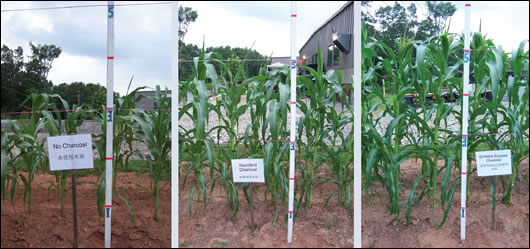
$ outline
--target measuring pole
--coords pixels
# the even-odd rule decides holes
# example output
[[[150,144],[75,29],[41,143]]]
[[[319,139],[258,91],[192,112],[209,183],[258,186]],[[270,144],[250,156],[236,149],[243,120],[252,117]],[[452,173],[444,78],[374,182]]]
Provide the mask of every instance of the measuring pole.
[[[362,198],[361,189],[361,169],[362,165],[361,156],[361,93],[361,77],[362,73],[361,66],[361,8],[360,1],[354,1],[354,55],[354,123],[354,190],[354,240],[353,238],[355,248],[361,248],[361,202]]]
[[[289,160],[290,158],[289,173],[289,193],[288,216],[288,243],[292,242],[293,219],[294,213],[293,209],[294,203],[294,189],[295,167],[295,163],[296,121],[296,73],[297,69],[296,60],[296,41],[295,37],[296,25],[296,1],[291,1],[291,58],[290,62],[291,76],[290,89],[291,97],[290,106],[291,104],[290,129],[290,153]]]
[[[470,20],[470,8],[471,6],[470,1],[465,1],[465,11],[464,44],[464,66],[463,93],[462,116],[462,140],[461,181],[461,240],[465,240],[466,218],[466,204],[467,182],[467,161],[468,127],[468,120],[469,112],[468,114],[469,96],[469,74],[470,52],[469,28]]]
[[[111,224],[112,192],[112,175],[113,167],[112,169],[113,151],[113,107],[113,95],[114,67],[114,1],[108,1],[107,38],[107,106],[106,110],[107,112],[106,119],[107,117],[106,136],[106,178],[105,213],[105,248],[111,248]]]
[[[171,81],[170,85],[172,89],[171,98],[171,144],[171,153],[172,157],[171,164],[171,205],[172,209],[171,214],[171,248],[178,248],[179,244],[179,239],[178,235],[179,227],[179,194],[178,196],[179,188],[179,153],[178,142],[179,136],[178,129],[179,125],[178,123],[179,103],[178,99],[179,95],[178,70],[179,63],[178,62],[178,1],[174,1],[171,6],[171,33],[170,31],[172,41],[171,52]]]

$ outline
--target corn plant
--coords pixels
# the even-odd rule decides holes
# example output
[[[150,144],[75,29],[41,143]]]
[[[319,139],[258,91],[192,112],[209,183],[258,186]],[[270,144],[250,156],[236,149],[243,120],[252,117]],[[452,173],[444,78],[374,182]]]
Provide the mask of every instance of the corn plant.
[[[525,40],[520,43],[519,49],[512,52],[512,68],[514,75],[507,78],[509,109],[507,109],[508,114],[509,130],[512,134],[511,139],[506,141],[509,144],[504,147],[512,147],[512,174],[509,178],[507,184],[507,189],[503,199],[506,204],[511,204],[514,185],[519,182],[519,170],[518,166],[523,160],[529,156],[529,145],[528,147],[530,121],[529,116],[529,102],[528,71],[529,56],[528,51],[524,54],[524,47],[527,41]],[[522,87],[524,92],[520,99],[519,92]],[[526,75],[523,74],[526,66]]]
[[[1,133],[1,178],[0,182],[1,186],[1,198],[3,202],[6,198],[6,191],[8,188],[8,183],[11,176],[10,176],[7,168],[8,166],[7,150],[8,146],[8,141],[4,130],[2,130]]]
[[[203,47],[203,51],[199,57],[194,58],[195,70],[195,74],[192,80],[181,84],[185,90],[183,92],[191,92],[193,96],[193,101],[183,106],[179,111],[180,115],[186,115],[196,122],[194,128],[187,130],[182,127],[184,131],[182,135],[184,140],[181,146],[182,150],[183,160],[192,162],[192,166],[188,167],[183,184],[183,186],[186,182],[189,174],[192,169],[196,179],[196,184],[190,193],[190,202],[189,209],[191,214],[191,201],[196,190],[197,192],[197,200],[199,200],[202,194],[204,207],[208,204],[207,197],[207,183],[204,168],[208,167],[210,171],[210,178],[213,179],[215,159],[214,158],[214,153],[210,139],[210,133],[219,127],[207,131],[206,126],[209,120],[209,114],[212,109],[219,113],[219,109],[212,104],[207,102],[209,98],[206,86],[206,78],[216,73],[209,70],[214,70],[213,66],[208,66],[207,60],[209,60],[211,53],[205,53]]]
[[[134,114],[125,117],[134,121],[138,126],[134,131],[137,138],[145,143],[150,151],[150,155],[145,155],[138,151],[136,153],[144,162],[148,166],[151,179],[151,184],[149,188],[136,183],[134,184],[149,192],[152,196],[154,203],[154,214],[155,220],[158,220],[158,208],[160,191],[165,185],[160,188],[160,182],[165,172],[167,176],[170,165],[168,159],[171,146],[170,137],[170,114],[167,110],[171,106],[170,101],[167,97],[168,91],[162,94],[158,85],[155,94],[152,99],[160,110],[136,110]]]
[[[434,128],[434,132],[429,136],[424,137],[424,144],[430,145],[434,148],[433,153],[433,165],[428,165],[428,181],[432,193],[433,207],[436,208],[437,180],[439,174],[438,169],[438,159],[441,154],[445,154],[444,150],[439,149],[448,143],[442,140],[439,134],[443,131],[447,131],[447,118],[452,112],[454,104],[446,104],[441,95],[444,87],[451,89],[457,88],[461,81],[456,75],[458,69],[461,65],[463,61],[457,60],[453,65],[448,65],[449,59],[454,55],[456,51],[461,51],[462,44],[445,33],[439,36],[438,40],[429,44],[422,43],[416,46],[416,70],[417,80],[415,84],[415,90],[426,97],[428,91],[434,95],[434,105],[427,105],[425,98],[420,97],[420,101],[425,120],[433,119],[431,115],[435,115],[433,122]],[[445,121],[445,127],[441,127],[441,121]],[[452,142],[457,142],[453,138]],[[454,134],[448,133],[449,136]]]
[[[48,109],[49,97],[47,94],[32,94],[27,97],[23,103],[31,101],[31,111],[32,113],[28,124],[21,120],[17,120],[18,129],[15,127],[15,123],[12,123],[11,128],[14,134],[8,137],[8,139],[13,141],[14,145],[20,149],[20,154],[13,160],[13,180],[19,177],[24,185],[24,196],[23,201],[24,205],[27,205],[27,211],[31,214],[32,197],[33,193],[37,190],[40,184],[34,189],[32,187],[34,176],[39,169],[43,169],[46,164],[46,153],[44,149],[44,141],[39,142],[37,139],[37,134],[44,128],[45,124],[43,119],[41,119],[41,112]],[[19,172],[15,167],[20,161],[23,165],[25,173],[23,172]],[[12,187],[11,191],[15,191]]]
[[[433,206],[436,205],[436,192],[438,171],[437,160],[440,156],[446,159],[446,164],[441,169],[447,170],[452,168],[453,161],[448,161],[444,148],[454,145],[457,140],[449,138],[443,146],[440,142],[439,133],[441,120],[446,120],[452,109],[452,105],[446,105],[440,95],[443,86],[460,83],[455,77],[456,69],[462,64],[458,62],[449,68],[446,62],[460,44],[453,43],[446,33],[437,39],[431,38],[426,42],[412,47],[412,43],[400,47],[397,54],[385,44],[368,38],[363,34],[363,60],[365,64],[363,68],[363,88],[368,94],[368,99],[377,98],[380,102],[365,101],[363,105],[363,132],[367,135],[363,136],[363,150],[367,155],[364,172],[366,185],[370,186],[372,181],[380,182],[385,188],[389,194],[391,204],[390,213],[395,215],[398,223],[401,204],[399,198],[399,193],[406,185],[400,181],[400,164],[405,160],[414,158],[423,160],[422,175],[418,176],[412,187],[406,206],[406,224],[408,224],[412,208],[421,200],[428,190],[432,192]],[[377,79],[376,70],[383,69],[392,76],[396,88],[396,94],[388,101],[381,93],[375,83]],[[373,114],[381,106],[387,107],[382,115],[389,114],[393,119],[386,128],[385,134],[379,134],[375,124],[379,123],[380,118],[375,119]],[[408,106],[404,100],[404,95],[414,90],[419,94],[420,106]],[[436,105],[430,105],[425,102],[425,97],[429,91],[435,92]],[[410,126],[414,127],[421,133],[420,137],[415,137],[407,131]],[[425,181],[429,188],[417,191],[421,193],[415,198],[416,192],[421,181]],[[449,195],[445,190],[450,179],[446,178],[442,184],[444,188],[442,199],[447,199]],[[437,115],[434,121],[435,128],[433,132],[426,121],[431,119],[433,114]],[[374,65],[378,49],[384,56],[378,64]],[[403,139],[409,142],[405,145],[401,144]],[[413,57],[414,47],[416,51],[416,58]]]
[[[307,184],[307,192],[303,193],[305,200],[304,205],[311,206],[312,198],[312,193],[319,181],[315,178],[318,168],[322,166],[325,161],[321,159],[326,146],[325,141],[327,139],[335,141],[340,129],[339,125],[340,119],[335,111],[335,103],[336,95],[339,95],[342,100],[344,110],[345,94],[341,85],[342,81],[342,75],[338,72],[338,81],[334,79],[335,75],[335,70],[330,70],[324,74],[322,66],[322,55],[320,49],[318,45],[317,56],[317,70],[306,66],[300,66],[309,72],[309,77],[300,77],[301,83],[305,89],[304,94],[310,98],[309,106],[299,97],[297,101],[299,107],[304,116],[299,120],[298,129],[298,141],[302,141],[303,133],[307,139],[307,143],[298,143],[305,165],[302,171],[302,184]],[[331,124],[326,127],[326,121],[331,118]],[[333,137],[329,131],[329,127],[333,132]],[[307,178],[303,177],[307,174]]]

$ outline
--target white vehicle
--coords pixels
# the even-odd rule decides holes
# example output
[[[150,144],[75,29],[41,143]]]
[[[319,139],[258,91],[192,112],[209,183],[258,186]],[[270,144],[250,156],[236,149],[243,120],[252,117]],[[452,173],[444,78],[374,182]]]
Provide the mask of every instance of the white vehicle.
[[[274,69],[275,70],[280,69],[286,69],[287,71],[288,65],[277,62],[267,66],[267,73],[272,73]]]

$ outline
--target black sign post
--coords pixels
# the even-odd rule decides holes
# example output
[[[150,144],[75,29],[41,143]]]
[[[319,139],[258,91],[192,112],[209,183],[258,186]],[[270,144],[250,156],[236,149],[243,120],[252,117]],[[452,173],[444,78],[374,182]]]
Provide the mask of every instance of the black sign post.
[[[72,170],[72,195],[73,209],[73,213],[74,237],[73,248],[78,248],[78,233],[77,214],[77,209],[76,190],[76,171],[74,170]]]
[[[250,210],[251,222],[250,227],[251,225],[251,229],[253,232],[255,228],[254,217],[254,213],[253,196],[253,183],[249,183],[250,197]]]

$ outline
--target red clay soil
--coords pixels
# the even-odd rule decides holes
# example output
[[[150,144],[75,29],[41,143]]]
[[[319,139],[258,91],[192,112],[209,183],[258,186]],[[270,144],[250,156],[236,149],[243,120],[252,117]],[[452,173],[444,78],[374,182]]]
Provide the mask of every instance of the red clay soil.
[[[2,202],[1,213],[1,247],[73,247],[72,193],[68,192],[66,197],[64,218],[60,216],[60,203],[53,189],[51,190],[49,200],[47,196],[48,184],[42,184],[34,194],[31,215],[24,210],[22,202],[23,191],[19,192],[14,207],[9,200]],[[170,189],[168,185],[160,195],[159,212],[159,220],[155,221],[154,216],[153,201],[147,192],[134,185],[124,183],[129,181],[149,187],[149,177],[139,177],[134,173],[120,173],[118,177],[117,189],[122,189],[121,195],[126,198],[133,209],[135,216],[134,226],[131,225],[129,213],[123,201],[113,194],[112,223],[112,247],[170,247],[171,236],[170,221]],[[104,218],[98,216],[96,206],[96,187],[91,184],[77,185],[78,219],[78,225],[79,247],[104,247]],[[54,181],[55,177],[51,175],[36,175],[33,187],[47,180]],[[96,177],[90,176],[88,177],[79,177],[76,182],[96,182]]]
[[[346,208],[337,206],[337,197],[331,197],[328,208],[324,207],[327,196],[338,189],[335,184],[328,183],[324,184],[315,189],[313,193],[312,206],[305,211],[301,208],[293,226],[293,236],[292,243],[287,244],[287,202],[280,208],[275,226],[271,234],[269,231],[274,218],[275,208],[270,199],[270,192],[267,196],[269,200],[264,201],[264,188],[257,188],[254,197],[254,217],[257,227],[253,232],[250,228],[250,208],[239,186],[240,209],[234,220],[231,219],[233,212],[228,206],[224,197],[213,199],[206,209],[202,208],[203,203],[197,201],[197,196],[193,198],[192,214],[191,218],[188,209],[189,195],[191,188],[196,185],[194,177],[191,173],[183,189],[181,189],[182,197],[179,203],[179,247],[200,247],[204,248],[235,247],[243,248],[264,247],[314,248],[325,247],[353,247],[353,221],[349,218]],[[220,195],[227,195],[218,183],[211,196]],[[294,180],[299,182],[299,176]],[[182,176],[179,181],[183,182]]]
[[[386,205],[389,205],[387,192],[377,183],[375,189],[382,197],[372,196],[370,205],[363,201],[362,210],[362,222],[363,226],[362,247],[417,247],[421,248],[430,247],[448,248],[459,247],[482,247],[497,248],[512,247],[529,248],[529,186],[522,178],[518,189],[513,192],[513,204],[508,206],[502,202],[502,189],[499,179],[497,183],[496,208],[496,230],[492,230],[491,199],[489,180],[485,178],[479,178],[475,172],[471,175],[470,190],[470,195],[467,200],[467,216],[466,237],[465,241],[460,241],[460,186],[457,186],[448,219],[442,228],[438,228],[443,216],[438,194],[438,208],[434,209],[432,205],[432,199],[424,197],[423,201],[413,208],[410,219],[412,223],[408,227],[404,227],[405,221],[404,214],[407,209],[401,209],[400,222],[399,226],[392,222],[394,216],[390,216]],[[421,171],[421,165],[412,161],[408,161],[401,165],[402,173],[402,180],[411,186]],[[525,160],[519,167],[523,175],[528,176],[528,160]],[[400,204],[406,204],[410,190],[404,195],[400,194]],[[457,178],[454,174],[452,179]],[[440,189],[438,185],[438,193]]]
[[[460,186],[456,189],[449,218],[443,228],[437,228],[442,219],[441,208],[432,209],[432,200],[427,197],[412,210],[411,224],[405,228],[403,213],[400,219],[400,225],[396,225],[387,210],[388,200],[386,191],[377,183],[373,189],[382,196],[372,195],[370,205],[363,201],[362,220],[363,228],[362,247],[529,247],[529,186],[522,180],[518,191],[514,191],[513,204],[509,206],[502,203],[500,193],[497,197],[497,230],[491,230],[491,205],[488,180],[476,177],[475,172],[471,177],[471,195],[468,199],[467,236],[464,242],[460,242]],[[287,205],[282,206],[274,230],[269,234],[274,215],[274,208],[270,201],[264,202],[263,188],[258,189],[255,195],[255,220],[258,227],[253,231],[249,230],[250,214],[248,204],[240,190],[240,210],[235,219],[231,220],[232,212],[224,198],[214,198],[206,209],[194,198],[191,218],[188,212],[188,198],[191,188],[195,183],[193,175],[181,190],[181,198],[179,202],[179,247],[353,247],[353,224],[344,207],[337,207],[337,197],[331,198],[328,208],[323,207],[328,195],[337,189],[334,184],[324,184],[313,191],[313,206],[305,211],[301,210],[294,224],[293,243],[287,244],[287,227],[285,216]],[[73,240],[72,224],[71,193],[66,196],[65,217],[60,217],[60,205],[53,191],[47,199],[47,185],[43,184],[34,195],[32,215],[23,210],[20,191],[15,204],[16,214],[9,200],[2,203],[1,234],[1,247],[71,247]],[[112,247],[170,247],[171,236],[170,217],[170,189],[167,185],[160,197],[159,221],[154,220],[152,200],[147,192],[126,182],[132,182],[148,185],[150,178],[137,176],[133,173],[120,174],[118,187],[123,189],[122,194],[134,208],[135,224],[131,226],[128,211],[122,201],[115,195],[113,205]],[[97,216],[95,204],[95,186],[88,184],[78,186],[79,247],[104,247],[104,218]],[[419,173],[420,164],[409,161],[402,165],[402,180],[411,185]],[[48,175],[37,175],[34,185],[49,180],[53,181],[55,177]],[[519,168],[528,177],[528,159]],[[216,187],[212,195],[226,195],[220,187]],[[78,181],[96,181],[95,177],[82,177]],[[399,197],[404,204],[409,196],[407,192]]]

